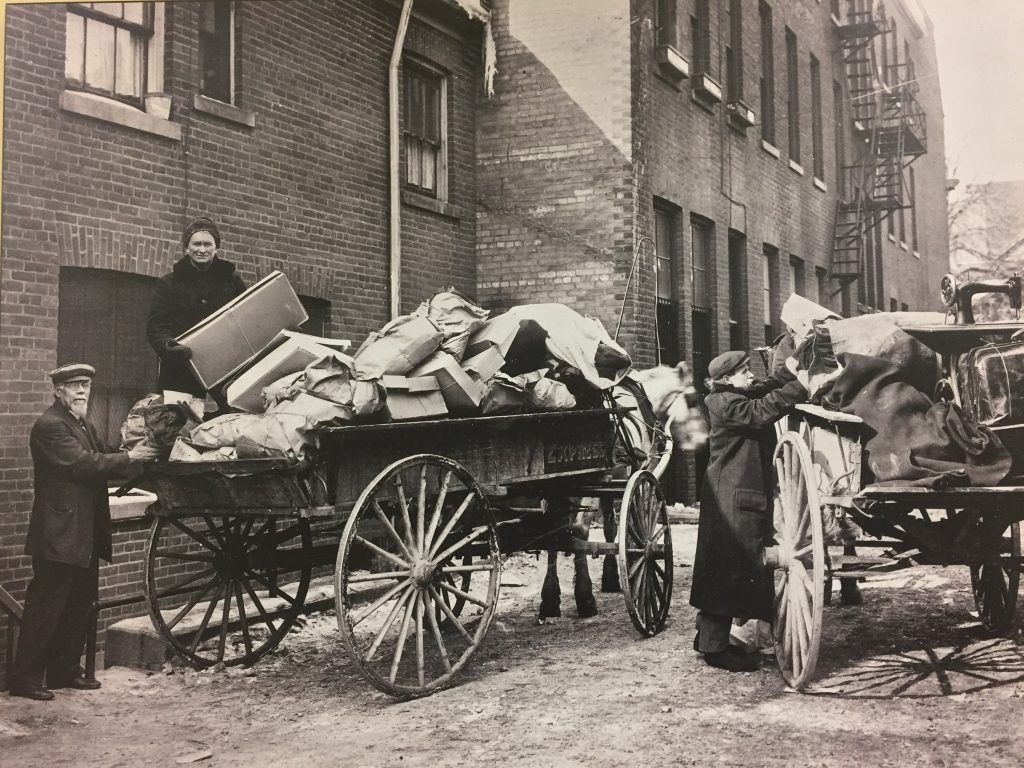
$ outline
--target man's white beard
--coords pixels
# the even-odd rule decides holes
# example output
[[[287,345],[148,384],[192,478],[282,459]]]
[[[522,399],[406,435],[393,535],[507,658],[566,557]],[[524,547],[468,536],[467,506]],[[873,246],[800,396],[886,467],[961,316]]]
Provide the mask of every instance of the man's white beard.
[[[80,420],[84,420],[87,413],[88,403],[76,402],[71,405],[70,412]]]

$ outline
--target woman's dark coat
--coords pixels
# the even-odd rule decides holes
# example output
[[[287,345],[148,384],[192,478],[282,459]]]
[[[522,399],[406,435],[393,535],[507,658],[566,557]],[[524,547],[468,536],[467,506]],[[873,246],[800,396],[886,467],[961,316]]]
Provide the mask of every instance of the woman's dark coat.
[[[160,359],[160,370],[157,385],[158,390],[171,390],[202,396],[206,391],[192,371],[187,357],[173,351],[174,339],[243,292],[245,287],[233,264],[218,258],[212,261],[208,271],[198,271],[187,256],[175,263],[172,272],[161,279],[154,293],[147,324],[147,336],[150,344]]]
[[[772,574],[761,563],[762,550],[773,532],[770,469],[775,440],[774,422],[806,398],[806,391],[798,381],[792,381],[756,399],[736,390],[716,391],[706,397],[705,403],[710,419],[710,445],[711,459],[703,480],[697,543],[690,600],[691,605],[704,612],[737,618],[771,620],[773,593]]]
[[[108,453],[95,427],[89,421],[79,422],[61,402],[55,402],[35,423],[29,436],[34,473],[34,501],[25,548],[25,554],[51,561],[87,568],[94,554],[110,562],[112,553],[110,516],[107,480],[127,474],[132,461],[127,453]]]

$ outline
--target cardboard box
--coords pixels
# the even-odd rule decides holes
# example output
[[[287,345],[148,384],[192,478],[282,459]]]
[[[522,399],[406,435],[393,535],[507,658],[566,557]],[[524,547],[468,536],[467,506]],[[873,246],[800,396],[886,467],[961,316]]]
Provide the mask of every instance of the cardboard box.
[[[520,317],[506,313],[490,319],[477,328],[470,337],[465,352],[464,359],[473,357],[491,347],[497,347],[502,356],[506,356],[520,328]]]
[[[435,376],[440,384],[442,396],[449,411],[454,414],[469,414],[478,412],[484,389],[481,383],[464,371],[455,357],[440,350],[411,371],[409,376]]]
[[[287,339],[299,339],[305,341],[310,341],[345,353],[351,346],[351,341],[347,339],[334,339],[302,333],[297,331],[287,330],[282,330],[271,344],[275,346]]]
[[[377,378],[383,375],[406,375],[415,366],[424,360],[439,348],[443,337],[442,333],[435,323],[426,317],[405,315],[389,322],[380,331],[371,333],[354,355],[357,378],[364,379]]]
[[[495,346],[491,346],[470,358],[464,358],[460,365],[467,373],[479,382],[484,382],[492,378],[504,365],[505,359],[499,347]]]
[[[393,375],[382,376],[382,382],[387,392],[387,407],[392,419],[398,421],[446,415],[447,410],[437,378],[432,376],[412,377]]]
[[[196,375],[205,388],[210,389],[220,384],[269,347],[279,332],[285,329],[295,329],[308,320],[308,315],[283,273],[275,271],[180,336],[178,341],[189,346],[193,352],[190,364]]]
[[[262,397],[263,388],[287,374],[302,371],[308,365],[318,359],[336,354],[336,350],[299,338],[290,338],[243,372],[227,386],[225,392],[228,404],[236,408],[254,413],[262,413],[265,407]]]

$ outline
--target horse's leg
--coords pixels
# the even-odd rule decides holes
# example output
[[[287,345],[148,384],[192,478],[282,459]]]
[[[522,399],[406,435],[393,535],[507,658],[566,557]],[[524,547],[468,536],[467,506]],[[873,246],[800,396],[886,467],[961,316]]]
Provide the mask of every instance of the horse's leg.
[[[547,566],[546,573],[542,588],[539,620],[561,617],[560,606],[560,588],[557,570],[557,562],[558,550],[551,549],[547,551]]]
[[[616,555],[608,552],[603,559],[602,582],[601,591],[605,593],[621,593]],[[615,542],[617,534],[617,527],[614,514],[615,502],[611,497],[603,496],[599,499],[603,520],[603,526],[605,541],[610,543]]]
[[[840,521],[840,534],[843,545],[843,555],[856,556],[855,543],[860,534],[859,527],[845,516]],[[857,606],[863,604],[863,597],[856,578],[840,579],[840,600],[843,605]]]
[[[574,564],[574,594],[578,618],[585,618],[597,615],[598,611],[593,592],[593,586],[590,576],[585,552],[574,552],[573,556]],[[589,528],[587,524],[583,508],[579,507],[571,528],[574,539],[585,541],[589,540]]]
[[[863,604],[863,596],[859,587],[857,578],[840,578],[840,600],[843,605],[857,606]],[[851,543],[845,543],[843,550],[844,555],[856,556],[855,544]]]

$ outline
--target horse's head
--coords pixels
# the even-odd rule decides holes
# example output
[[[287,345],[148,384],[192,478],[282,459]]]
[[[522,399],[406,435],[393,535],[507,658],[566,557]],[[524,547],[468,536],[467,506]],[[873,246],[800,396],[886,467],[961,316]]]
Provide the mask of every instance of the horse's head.
[[[697,395],[689,365],[683,361],[675,366],[660,365],[653,368],[636,372],[636,377],[643,387],[660,422],[664,424],[670,421],[670,429],[674,444],[680,449],[693,450],[707,441],[707,426],[698,406]]]

